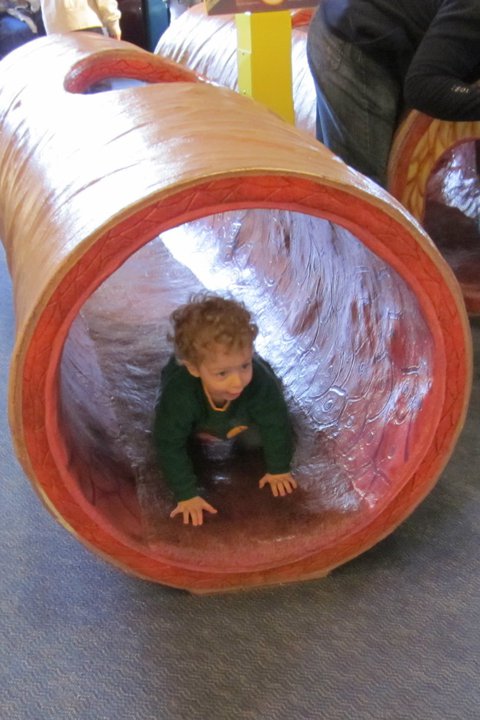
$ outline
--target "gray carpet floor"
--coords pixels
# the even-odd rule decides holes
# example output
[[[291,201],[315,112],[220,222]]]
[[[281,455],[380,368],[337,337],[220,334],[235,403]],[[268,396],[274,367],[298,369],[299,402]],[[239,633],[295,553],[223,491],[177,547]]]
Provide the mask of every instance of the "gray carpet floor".
[[[86,550],[49,515],[30,486],[13,454],[6,414],[6,393],[14,327],[10,282],[0,248],[0,452],[1,474],[0,515],[0,719],[10,720],[338,720],[480,720],[480,488],[479,413],[480,321],[472,320],[476,360],[475,380],[468,420],[452,458],[434,490],[404,524],[376,547],[320,580],[226,595],[195,596],[125,575]]]

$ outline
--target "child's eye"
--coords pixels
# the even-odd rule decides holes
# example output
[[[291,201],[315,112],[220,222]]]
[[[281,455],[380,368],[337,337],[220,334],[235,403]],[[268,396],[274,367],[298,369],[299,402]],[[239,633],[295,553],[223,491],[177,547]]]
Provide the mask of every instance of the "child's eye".
[[[251,368],[252,364],[253,363],[250,362],[243,364],[242,367],[243,370],[246,370]]]
[[[222,371],[217,373],[217,376],[222,378],[226,377],[227,373],[226,371]]]

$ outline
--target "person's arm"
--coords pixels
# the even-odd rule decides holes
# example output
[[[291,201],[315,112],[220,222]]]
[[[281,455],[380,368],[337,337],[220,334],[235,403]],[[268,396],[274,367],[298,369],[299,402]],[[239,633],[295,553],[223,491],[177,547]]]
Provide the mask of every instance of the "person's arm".
[[[298,486],[290,471],[293,452],[293,433],[287,405],[283,393],[280,382],[275,376],[273,372],[260,361],[260,366],[257,377],[258,389],[252,402],[252,411],[255,423],[261,435],[267,472],[259,482],[260,489],[269,484],[274,497],[284,496],[290,493]]]
[[[255,423],[258,427],[261,434],[267,471],[272,474],[280,474],[289,472],[293,453],[292,428],[287,406],[280,383],[275,377],[266,376],[263,381],[263,386],[254,402]]]
[[[474,73],[480,69],[480,3],[463,0],[452,1],[444,5],[428,29],[409,67],[404,83],[404,98],[408,107],[418,110],[438,119],[450,121],[480,121],[480,87],[475,81]]]
[[[166,388],[162,393],[156,407],[153,434],[153,440],[160,468],[167,484],[174,494],[176,501],[187,500],[198,495],[197,482],[192,463],[188,452],[187,443],[193,428],[193,413],[187,399],[176,395],[175,387]]]
[[[161,470],[168,485],[174,494],[177,504],[170,514],[171,519],[180,514],[183,518],[183,523],[198,526],[203,524],[203,511],[214,513],[218,511],[198,494],[197,479],[195,475],[192,462],[188,452],[187,443],[192,431],[195,410],[193,402],[177,393],[174,386],[163,391],[156,408],[153,437]]]
[[[98,14],[102,23],[107,30],[110,37],[120,40],[121,38],[121,29],[120,24],[121,12],[120,12],[117,0],[97,0]]]
[[[121,40],[121,29],[119,20],[115,20],[105,24],[109,37],[117,40]]]

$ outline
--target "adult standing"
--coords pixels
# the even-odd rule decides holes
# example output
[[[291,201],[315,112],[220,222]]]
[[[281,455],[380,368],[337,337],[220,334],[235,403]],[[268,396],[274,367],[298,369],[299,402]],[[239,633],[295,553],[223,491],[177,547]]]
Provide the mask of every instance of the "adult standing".
[[[394,133],[404,109],[416,109],[440,120],[467,121],[480,121],[480,86],[474,83],[480,76],[480,0],[320,0],[320,4],[309,28],[307,54],[317,93],[317,138],[351,166],[385,186],[389,153]]]
[[[111,38],[121,39],[121,32],[120,23],[121,13],[118,6],[117,0],[41,0],[42,17],[47,34],[56,33],[63,33],[75,31],[91,31],[99,33],[107,33]]]

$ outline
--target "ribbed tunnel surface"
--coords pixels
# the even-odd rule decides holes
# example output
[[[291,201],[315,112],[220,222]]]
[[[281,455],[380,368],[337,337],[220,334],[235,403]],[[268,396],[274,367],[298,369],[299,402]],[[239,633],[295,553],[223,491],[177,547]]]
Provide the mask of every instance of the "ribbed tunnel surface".
[[[5,147],[0,158],[2,234],[13,278],[18,327],[11,383],[11,422],[19,459],[48,507],[79,539],[114,564],[143,577],[200,592],[318,576],[368,548],[398,525],[431,489],[450,454],[462,425],[469,393],[471,366],[468,326],[457,283],[428,238],[392,198],[350,170],[311,138],[288,126],[255,103],[230,91],[195,82],[161,82],[162,59],[101,37],[51,37],[16,52],[12,58],[25,84],[20,92],[9,79],[8,65],[1,69],[0,108]],[[167,519],[171,501],[156,470],[150,438],[151,422],[160,369],[169,353],[164,337],[168,314],[193,291],[203,287],[242,298],[255,314],[261,330],[257,350],[270,361],[284,381],[296,431],[295,469],[301,489],[282,501],[256,489],[262,462],[260,453],[222,445],[213,456],[197,458],[202,482],[221,512],[201,528],[184,527]],[[73,94],[65,78],[85,78],[85,67],[95,81],[103,76],[156,77],[154,84],[95,95]],[[36,73],[45,79],[41,107]]]

